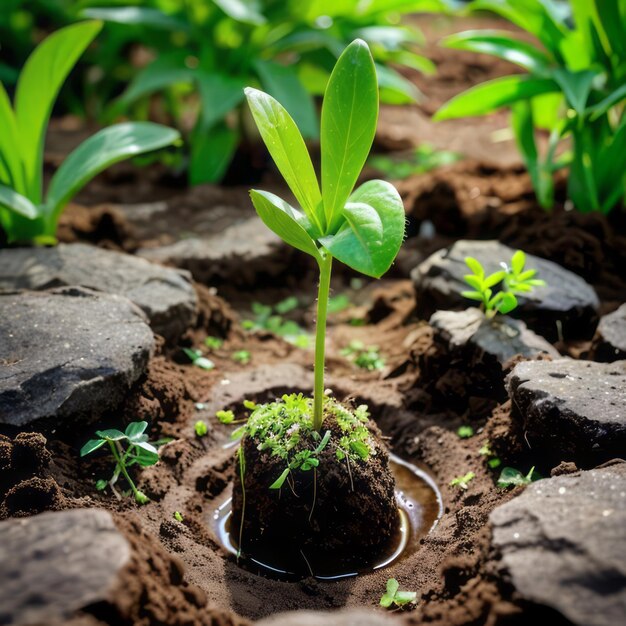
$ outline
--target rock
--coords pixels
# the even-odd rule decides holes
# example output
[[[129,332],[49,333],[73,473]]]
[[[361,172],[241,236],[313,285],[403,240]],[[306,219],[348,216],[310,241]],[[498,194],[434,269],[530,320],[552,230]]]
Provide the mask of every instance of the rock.
[[[0,250],[0,290],[39,290],[63,286],[82,286],[99,291],[125,296],[145,312],[154,331],[170,341],[176,341],[183,332],[195,322],[197,299],[195,291],[186,272],[164,267],[134,256],[106,250],[83,244],[61,244],[53,248],[19,248]]]
[[[40,419],[53,417],[58,420],[74,417],[92,421],[108,410],[116,408],[132,385],[144,371],[154,346],[154,336],[141,310],[121,296],[98,293],[87,289],[67,287],[45,292],[30,292],[0,295],[0,409],[0,424],[23,426]]]
[[[596,463],[616,456],[623,457],[626,446],[626,361],[620,361],[610,364],[565,359],[553,361],[531,361],[519,363],[513,370],[507,382],[508,391],[512,401],[512,417],[522,423],[526,438],[531,446],[544,449],[558,456],[558,460],[583,461],[589,456]]]
[[[615,311],[601,318],[592,344],[591,353],[593,359],[598,361],[609,362],[626,359],[626,302]]]
[[[598,298],[593,288],[577,275],[550,261],[528,254],[526,265],[528,269],[536,269],[540,278],[546,281],[547,286],[535,288],[529,295],[518,297],[519,305],[511,315],[522,318],[528,326],[552,342],[562,337],[567,338],[591,337],[597,320]],[[470,301],[461,296],[461,291],[469,289],[462,277],[469,272],[464,260],[469,255],[479,260],[488,274],[497,271],[501,262],[509,262],[515,250],[496,241],[477,241],[459,240],[452,247],[436,252],[414,269],[411,275],[417,294],[417,313],[422,317],[427,318],[438,309],[465,309]]]
[[[613,626],[626,622],[626,463],[620,463],[599,469],[539,481],[528,486],[520,496],[496,508],[490,518],[493,528],[493,544],[502,552],[502,564],[516,590],[524,600],[547,606],[559,612],[573,624],[583,626]]]
[[[172,244],[154,248],[139,249],[138,254],[149,260],[183,268],[190,271],[196,281],[210,285],[232,284],[238,286],[252,286],[258,284],[260,277],[271,278],[278,276],[289,267],[292,250],[276,235],[265,226],[260,219],[255,217],[228,227],[221,233],[200,238],[196,237],[184,239]]]
[[[466,347],[480,352],[497,361],[502,365],[512,357],[518,355],[531,358],[544,353],[556,358],[561,355],[550,343],[527,328],[523,322],[506,316],[497,316],[490,320],[477,308],[471,308],[464,311],[438,311],[431,316],[429,323],[435,330],[435,334],[448,345],[448,350],[458,350]]]
[[[388,626],[396,623],[393,619],[382,612],[364,609],[344,609],[330,613],[321,611],[296,611],[277,614],[254,623],[258,626],[372,626]]]
[[[0,523],[0,624],[10,624],[14,626],[49,623],[53,621],[70,619],[77,610],[108,598],[120,570],[130,561],[130,545],[116,528],[110,513],[100,509],[75,509],[58,512],[50,512],[23,519],[11,519]]]

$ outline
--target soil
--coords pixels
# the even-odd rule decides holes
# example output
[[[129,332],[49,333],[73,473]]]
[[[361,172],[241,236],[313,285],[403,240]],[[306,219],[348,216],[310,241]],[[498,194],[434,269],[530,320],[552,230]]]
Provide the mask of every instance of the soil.
[[[534,464],[543,476],[576,471],[571,459],[548,460],[533,453],[513,420],[502,382],[514,361],[499,370],[490,369],[491,392],[484,363],[451,361],[444,347],[434,341],[431,326],[413,316],[415,305],[409,271],[430,253],[460,238],[495,239],[554,261],[584,277],[599,293],[602,314],[618,308],[626,293],[626,213],[617,211],[609,217],[566,210],[563,179],[557,185],[557,206],[551,214],[539,208],[511,141],[493,143],[493,131],[507,127],[505,115],[434,126],[428,117],[441,102],[470,85],[511,71],[513,66],[478,55],[437,48],[434,41],[452,27],[447,20],[420,20],[428,39],[428,53],[440,69],[434,78],[408,74],[430,99],[420,106],[383,110],[377,149],[406,149],[431,136],[441,148],[461,150],[467,157],[458,164],[396,182],[407,208],[408,237],[396,264],[384,280],[350,289],[351,272],[338,271],[333,280],[334,292],[348,294],[353,305],[329,319],[327,384],[339,399],[369,405],[372,417],[394,453],[426,469],[441,489],[445,512],[431,532],[420,540],[420,548],[387,568],[330,583],[307,577],[297,582],[285,582],[248,572],[220,543],[211,523],[215,512],[228,495],[235,476],[234,449],[229,439],[231,429],[214,419],[216,409],[240,410],[243,400],[269,401],[286,392],[310,390],[312,351],[298,348],[268,332],[245,333],[239,322],[251,315],[251,302],[276,303],[288,295],[297,295],[303,306],[289,315],[310,330],[314,318],[315,276],[298,266],[286,267],[285,284],[259,284],[247,291],[196,284],[201,306],[197,326],[188,330],[179,347],[200,346],[208,335],[224,338],[224,344],[209,355],[217,367],[209,372],[192,366],[179,348],[166,348],[163,342],[120,409],[87,426],[37,425],[31,433],[3,427],[0,432],[0,519],[32,515],[47,510],[95,506],[110,510],[132,547],[132,560],[120,577],[111,599],[86,608],[69,623],[73,626],[218,624],[239,626],[285,610],[367,607],[376,610],[388,578],[398,578],[401,588],[418,592],[417,605],[394,616],[398,623],[442,626],[521,625],[538,619],[564,624],[558,615],[522,601],[499,570],[499,556],[490,543],[489,513],[521,492],[521,487],[505,490],[496,487],[499,470],[490,468],[480,450],[487,442],[503,464],[527,470]],[[157,166],[140,172],[125,164],[98,178],[65,213],[60,228],[61,241],[83,241],[127,251],[168,242],[196,227],[218,234],[227,223],[253,215],[244,185],[225,188],[201,187],[189,192]],[[80,460],[79,449],[98,427],[118,427],[143,418],[149,422],[151,439],[172,438],[161,450],[161,463],[135,472],[138,486],[153,500],[145,507],[94,489],[95,479],[109,477],[112,467],[105,455]],[[361,371],[339,353],[352,339],[378,346],[386,364],[381,371]],[[163,220],[146,220],[140,228],[122,206],[136,203],[166,203]],[[587,357],[590,341],[555,345],[563,355]],[[69,146],[64,133],[56,130],[55,153],[48,161],[51,169]],[[475,473],[466,490],[450,486],[450,481],[471,471]],[[454,30],[494,25],[492,19],[455,23]],[[232,353],[245,348],[252,356],[248,365],[233,361]],[[456,435],[457,427],[470,424],[476,434],[465,440]],[[196,437],[193,424],[201,418],[208,425],[208,435]],[[264,184],[276,185],[276,173],[266,172]]]

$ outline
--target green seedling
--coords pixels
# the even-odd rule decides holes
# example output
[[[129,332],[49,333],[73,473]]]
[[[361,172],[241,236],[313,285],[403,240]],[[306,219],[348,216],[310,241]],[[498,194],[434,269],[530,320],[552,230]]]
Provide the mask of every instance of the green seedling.
[[[377,346],[366,346],[360,341],[354,340],[345,348],[340,351],[341,355],[346,357],[354,363],[358,367],[369,371],[382,370],[385,365],[385,360],[380,355]]]
[[[142,153],[159,149],[179,141],[181,135],[177,131],[149,122],[121,123],[103,129],[86,140],[70,153],[51,178],[44,194],[43,186],[43,155],[48,122],[61,86],[79,58],[101,29],[101,22],[89,21],[71,25],[61,29],[46,38],[29,57],[17,81],[13,106],[3,85],[0,83],[0,205],[0,223],[10,242],[45,244],[56,243],[57,224],[62,211],[73,197],[96,175],[115,163]]]
[[[470,438],[474,436],[474,430],[471,426],[467,425],[463,425],[457,429],[457,434],[460,438],[464,439],[465,438]]]
[[[215,368],[215,364],[209,359],[203,356],[202,352],[198,349],[188,348],[183,348],[183,351],[186,355],[191,361],[193,365],[202,369],[209,371]]]
[[[373,156],[369,159],[368,164],[387,178],[399,180],[405,179],[413,175],[425,173],[441,167],[455,163],[461,159],[461,155],[452,151],[442,150],[438,150],[432,145],[425,143],[417,147],[413,151],[409,156],[404,158],[384,155],[379,155]]]
[[[173,515],[174,519],[179,522],[182,523],[183,523],[184,519],[182,514],[178,511],[175,511]]]
[[[208,433],[208,427],[206,423],[202,420],[197,420],[194,425],[194,429],[196,436],[201,437],[199,438],[206,436]]]
[[[249,410],[253,410],[257,408],[258,405],[254,402],[250,400],[244,400],[243,403],[244,407]]]
[[[382,596],[380,600],[380,607],[389,608],[393,605],[397,607],[402,607],[415,602],[417,596],[416,592],[408,591],[400,591],[398,581],[394,578],[392,578],[387,580],[386,591]]]
[[[318,291],[314,375],[314,430],[321,431],[323,418],[324,375],[326,324],[332,263],[333,258],[368,276],[379,278],[389,269],[397,254],[404,238],[405,214],[402,201],[394,186],[382,180],[371,180],[353,190],[368,156],[374,137],[378,115],[378,85],[375,65],[367,44],[361,40],[355,40],[341,54],[328,81],[322,106],[320,142],[321,156],[321,188],[304,141],[295,123],[285,108],[270,95],[249,87],[245,92],[255,123],[277,167],[296,198],[299,208],[266,191],[251,190],[251,198],[257,212],[265,224],[288,244],[312,256],[318,263],[320,274]]]
[[[467,298],[481,303],[481,307],[487,317],[492,318],[498,313],[505,314],[514,310],[518,304],[517,295],[530,293],[535,287],[546,286],[545,281],[535,278],[537,271],[533,269],[525,270],[526,257],[524,251],[518,250],[513,255],[510,266],[501,262],[502,269],[487,276],[481,263],[473,257],[468,257],[464,260],[472,273],[464,276],[464,280],[473,290],[462,291],[461,295]],[[501,289],[494,294],[494,287],[500,283]]]
[[[81,449],[79,456],[83,457],[108,444],[115,462],[115,466],[112,477],[107,481],[97,481],[96,489],[102,490],[108,485],[116,497],[121,500],[121,495],[117,492],[115,485],[121,475],[125,478],[138,504],[146,504],[150,499],[136,487],[128,472],[128,468],[134,465],[145,467],[152,466],[158,462],[159,456],[156,446],[162,442],[149,443],[145,431],[148,425],[145,421],[129,423],[124,432],[114,429],[109,429],[96,432],[98,439],[89,440]]]
[[[338,295],[330,297],[328,303],[328,313],[333,314],[341,312],[351,307],[352,303],[350,299],[347,294],[338,294]]]
[[[567,4],[545,0],[474,0],[469,8],[478,11],[492,11],[515,25],[515,30],[472,30],[450,36],[443,41],[448,47],[493,55],[520,66],[525,71],[487,81],[456,96],[437,112],[436,120],[488,114],[503,108],[511,108],[511,126],[530,175],[539,202],[545,209],[552,209],[555,199],[554,172],[563,167],[569,167],[568,195],[575,208],[582,212],[597,211],[607,213],[623,205],[626,197],[626,118],[624,106],[626,95],[626,11],[622,0],[573,0]],[[536,140],[537,131],[548,131],[549,139],[544,151]]]
[[[215,350],[219,350],[224,344],[224,340],[220,338],[212,336],[207,336],[204,342],[205,346],[211,351]]]
[[[487,464],[490,469],[494,469],[498,468],[501,464],[501,459],[498,458],[491,449],[489,442],[486,442],[479,450],[479,454],[486,457],[487,461]]]
[[[216,412],[217,419],[223,424],[231,424],[235,422],[235,416],[233,410],[220,410]]]
[[[508,467],[503,468],[497,483],[500,488],[507,488],[512,486],[527,485],[541,478],[540,474],[535,471],[534,465],[526,475],[514,468]]]
[[[463,476],[457,477],[450,481],[449,486],[453,487],[457,487],[463,490],[467,490],[470,481],[475,478],[475,473],[470,471]]]
[[[237,362],[243,365],[246,365],[250,363],[252,356],[249,350],[240,350],[234,352],[231,357],[233,361]]]
[[[294,310],[298,306],[298,302],[297,298],[287,298],[287,299],[273,306],[266,305],[256,302],[252,302],[252,311],[255,315],[254,319],[250,320],[244,320],[241,326],[246,330],[251,332],[260,331],[269,331],[283,338],[290,343],[301,348],[308,348],[310,343],[310,337],[302,327],[293,320],[284,320],[283,315]]]

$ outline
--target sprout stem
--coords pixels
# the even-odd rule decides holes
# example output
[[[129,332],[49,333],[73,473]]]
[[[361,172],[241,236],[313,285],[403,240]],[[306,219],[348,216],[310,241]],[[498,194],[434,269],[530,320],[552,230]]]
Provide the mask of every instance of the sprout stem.
[[[330,287],[330,282],[332,263],[332,256],[326,253],[319,262],[320,276],[318,292],[315,351],[314,372],[314,405],[313,426],[315,430],[320,431],[322,426],[323,418],[324,380],[325,350],[326,327],[327,311]]]

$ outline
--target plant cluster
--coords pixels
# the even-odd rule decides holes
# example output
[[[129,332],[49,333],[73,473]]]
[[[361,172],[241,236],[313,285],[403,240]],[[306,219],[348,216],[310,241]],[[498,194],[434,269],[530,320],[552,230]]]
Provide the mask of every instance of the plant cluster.
[[[499,487],[504,488],[515,486],[525,486],[541,478],[541,475],[536,471],[534,465],[525,476],[521,471],[511,467],[504,467],[501,472],[500,476],[497,483]]]
[[[269,331],[281,337],[290,343],[301,348],[308,348],[310,344],[310,336],[296,321],[285,319],[284,315],[296,309],[299,305],[298,299],[294,297],[290,297],[272,306],[262,304],[258,302],[252,302],[251,307],[255,317],[252,319],[242,320],[242,327],[246,330],[251,332],[262,331]]]
[[[495,79],[474,87],[453,98],[436,113],[437,120],[485,114],[504,107],[512,108],[511,125],[534,186],[540,204],[548,209],[554,206],[553,172],[564,166],[569,166],[568,195],[577,210],[607,213],[624,202],[626,195],[626,119],[624,103],[626,99],[626,4],[620,0],[570,0],[571,15],[551,0],[473,0],[471,10],[489,10],[512,22],[540,43],[540,47],[507,31],[493,30],[478,30],[463,32],[447,38],[444,42],[448,47],[490,54],[517,64],[528,72]],[[541,155],[535,135],[537,129],[549,131],[547,149]],[[560,151],[570,142],[571,150]]]
[[[148,436],[145,432],[148,425],[145,421],[129,423],[124,432],[116,429],[109,429],[96,431],[97,439],[91,439],[82,447],[80,453],[81,458],[88,455],[108,444],[112,456],[115,461],[114,471],[110,479],[97,481],[96,488],[101,491],[108,486],[117,498],[121,498],[115,487],[120,475],[125,478],[138,504],[146,504],[150,500],[144,493],[137,489],[127,470],[134,465],[145,467],[151,466],[157,463],[159,459],[157,447],[166,441],[161,441],[150,443]]]
[[[349,345],[341,350],[341,355],[346,357],[358,367],[369,371],[382,370],[385,365],[385,359],[380,355],[378,346],[366,346],[363,342],[356,340],[352,340]]]
[[[516,308],[518,304],[517,295],[531,292],[535,287],[546,286],[545,281],[535,278],[537,271],[533,269],[525,270],[526,257],[523,251],[518,250],[513,255],[510,265],[501,262],[502,269],[485,276],[485,271],[481,263],[473,257],[467,257],[465,261],[472,274],[464,275],[464,280],[472,289],[460,293],[466,298],[481,302],[481,307],[489,319],[498,313],[507,314]],[[501,283],[501,289],[494,294],[493,288]]]
[[[185,354],[190,360],[193,365],[202,369],[209,371],[215,369],[215,363],[210,359],[204,356],[200,349],[192,348],[184,348],[182,349]]]
[[[425,173],[444,166],[453,164],[462,158],[460,154],[446,150],[438,150],[430,144],[422,143],[412,151],[409,155],[404,157],[384,155],[373,155],[367,164],[389,178],[399,180],[405,179],[411,176]]]
[[[44,40],[29,57],[17,80],[13,107],[3,84],[0,83],[0,200],[0,223],[10,242],[55,243],[57,223],[62,211],[75,194],[91,179],[112,164],[136,155],[168,146],[180,140],[178,131],[149,122],[122,123],[102,129],[73,150],[60,166],[52,177],[44,195],[43,188],[43,161],[44,145],[48,123],[59,90],[80,56],[101,29],[101,22],[89,21],[65,27]]]
[[[386,591],[381,598],[379,604],[385,608],[389,608],[393,605],[399,608],[415,602],[417,596],[416,592],[408,591],[401,591],[399,588],[399,584],[395,577],[387,580]]]

